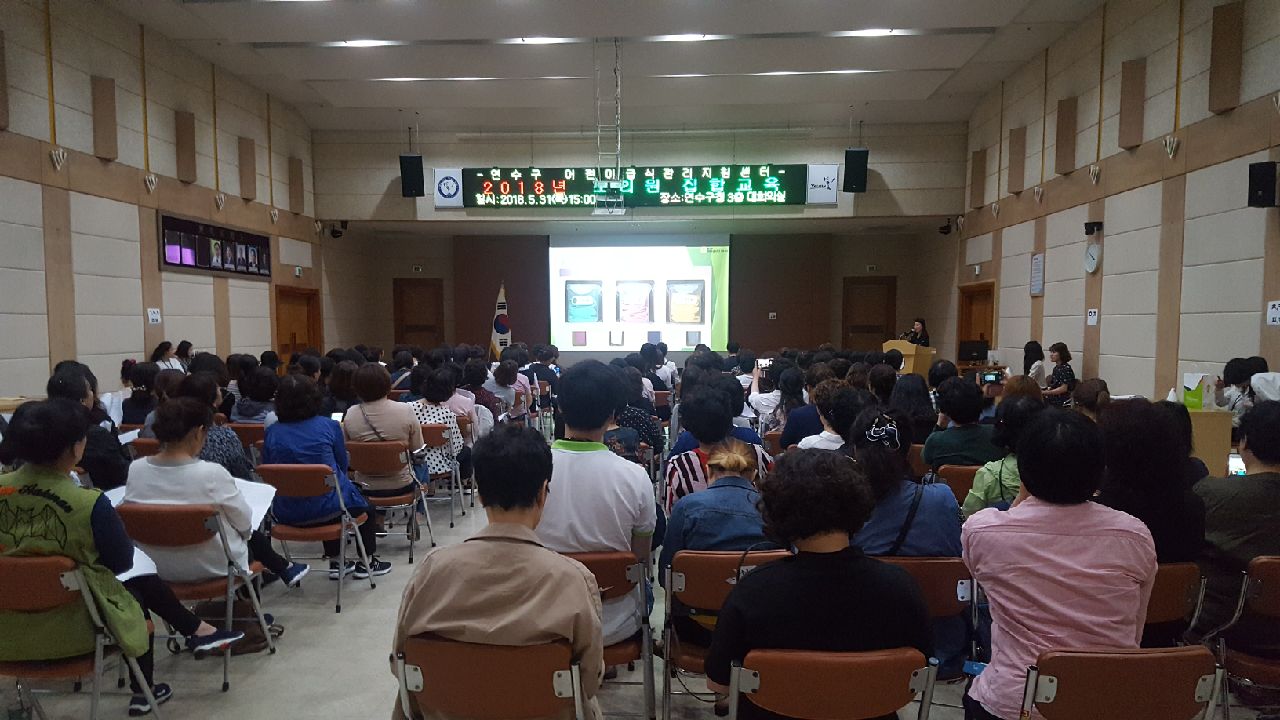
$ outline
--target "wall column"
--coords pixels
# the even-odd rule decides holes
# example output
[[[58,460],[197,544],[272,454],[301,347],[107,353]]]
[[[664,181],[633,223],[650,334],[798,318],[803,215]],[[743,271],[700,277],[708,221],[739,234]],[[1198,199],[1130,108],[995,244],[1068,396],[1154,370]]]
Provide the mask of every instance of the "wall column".
[[[47,186],[43,186],[44,271],[45,275],[50,371],[59,361],[77,358],[75,285],[72,259],[72,243],[70,225],[70,199],[68,190]]]
[[[1162,212],[1159,245],[1159,261],[1157,297],[1155,380],[1156,395],[1167,389],[1179,387],[1178,369],[1180,334],[1186,175],[1177,175],[1162,182]]]

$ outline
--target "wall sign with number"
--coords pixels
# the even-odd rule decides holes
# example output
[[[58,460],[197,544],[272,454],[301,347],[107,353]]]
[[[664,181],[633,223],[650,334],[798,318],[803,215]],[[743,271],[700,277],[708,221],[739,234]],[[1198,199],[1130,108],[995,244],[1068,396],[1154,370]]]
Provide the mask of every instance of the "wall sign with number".
[[[602,169],[577,167],[463,168],[463,198],[465,207],[520,208],[594,207],[598,198],[611,191],[620,192],[624,207],[669,207],[745,205],[749,206],[802,205],[806,204],[807,166],[803,164],[773,165],[695,165],[650,166]]]

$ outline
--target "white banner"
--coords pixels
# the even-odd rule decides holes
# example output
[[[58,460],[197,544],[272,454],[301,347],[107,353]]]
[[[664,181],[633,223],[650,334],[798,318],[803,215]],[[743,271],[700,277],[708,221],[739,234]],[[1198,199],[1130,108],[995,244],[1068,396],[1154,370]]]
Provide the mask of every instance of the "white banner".
[[[439,208],[464,208],[462,189],[462,172],[460,168],[434,168],[434,175],[435,184],[434,189],[434,207]]]
[[[838,164],[809,164],[807,172],[807,182],[806,205],[836,205],[838,201]]]

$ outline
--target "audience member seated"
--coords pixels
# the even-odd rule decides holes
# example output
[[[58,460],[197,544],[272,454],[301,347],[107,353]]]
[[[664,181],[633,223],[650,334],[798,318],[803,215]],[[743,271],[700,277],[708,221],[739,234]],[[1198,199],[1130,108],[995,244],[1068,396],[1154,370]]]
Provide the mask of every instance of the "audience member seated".
[[[766,417],[772,415],[780,404],[781,398],[781,393],[777,386],[781,373],[786,369],[794,367],[792,363],[781,358],[773,358],[767,368],[762,371],[758,365],[751,370],[751,383],[748,387],[747,405],[761,421],[762,426]],[[684,385],[684,391],[688,391],[688,383],[687,378]]]
[[[965,524],[962,537],[966,565],[987,593],[992,619],[992,661],[973,682],[964,698],[967,720],[1017,720],[1020,716],[1026,670],[1049,648],[1137,649],[1156,572],[1156,550],[1149,532],[1139,519],[1090,501],[1101,484],[1105,467],[1102,432],[1093,422],[1076,413],[1047,409],[1030,422],[1018,440],[1018,460],[1023,488],[1013,507],[1005,513],[991,508],[974,514]]]
[[[745,396],[738,383],[738,379],[723,374],[712,376],[705,385],[722,393],[728,398],[734,426],[729,432],[732,437],[746,443],[759,446],[763,446],[763,440],[755,430],[738,422],[744,419]],[[699,445],[698,440],[688,430],[682,429],[671,447],[670,455],[673,456],[696,449]]]
[[[402,350],[394,353],[392,363],[390,367],[390,374],[392,381],[392,388],[397,390],[408,389],[410,386],[409,375],[414,366],[414,359],[411,353],[406,350]]]
[[[113,392],[104,393],[99,397],[99,401],[108,416],[117,425],[122,422],[123,414],[122,404],[125,398],[129,397],[132,391],[131,378],[132,369],[138,362],[133,359],[126,359],[121,362],[120,377],[121,388]]]
[[[266,350],[261,353],[259,357],[259,365],[272,371],[273,373],[277,371],[281,365],[281,361],[277,353],[271,350]]]
[[[1030,397],[1044,404],[1043,393],[1040,386],[1031,378],[1025,375],[1016,375],[1006,379],[1003,384],[1003,390],[1001,394],[1001,403],[1017,397]]]
[[[595,696],[604,678],[600,591],[593,575],[582,564],[543,547],[536,532],[547,504],[552,470],[552,454],[542,436],[533,429],[505,424],[474,445],[475,480],[489,524],[465,542],[431,550],[422,560],[403,593],[395,628],[392,656],[402,652],[409,637],[429,633],[451,640],[491,645],[524,646],[564,641],[572,647],[572,660],[580,665],[587,718],[598,720],[601,716]],[[393,718],[424,718],[424,711],[418,707],[402,708],[397,698]],[[444,719],[437,713],[425,713],[426,717]]]
[[[1000,510],[1007,510],[1020,493],[1021,483],[1016,453],[1018,440],[1023,430],[1045,407],[1045,403],[1037,398],[1024,396],[1003,399],[997,408],[996,419],[992,436],[992,443],[1008,452],[1004,457],[988,462],[977,471],[973,485],[963,503],[962,512],[966,519],[982,509],[993,507]]]
[[[804,372],[797,367],[790,367],[779,373],[777,384],[778,402],[772,412],[760,414],[760,434],[766,434],[770,432],[784,432],[791,413],[805,405],[804,392]]]
[[[280,384],[280,379],[274,370],[265,365],[260,365],[240,382],[241,397],[235,406],[230,417],[231,422],[238,423],[268,424],[268,418],[275,413],[275,397]]]
[[[897,370],[888,364],[883,363],[871,367],[868,373],[868,384],[870,391],[874,394],[881,405],[888,405],[897,380]]]
[[[1178,434],[1174,439],[1175,445],[1170,451],[1182,459],[1183,472],[1189,485],[1193,486],[1201,480],[1209,475],[1207,467],[1203,461],[1191,454],[1194,448],[1193,435],[1193,427],[1189,411],[1183,403],[1165,400],[1153,403],[1158,409],[1170,415],[1173,419],[1178,430]]]
[[[750,388],[752,380],[752,374],[756,367],[757,357],[755,352],[749,349],[739,350],[735,371],[734,369],[735,379],[741,384],[745,400],[745,393]]]
[[[1186,456],[1179,452],[1181,430],[1173,416],[1144,399],[1112,401],[1098,419],[1103,433],[1106,469],[1097,502],[1136,517],[1146,525],[1155,543],[1158,563],[1193,562],[1203,550],[1205,533],[1205,505],[1192,489],[1186,477],[1185,464]]]
[[[868,377],[869,366],[864,362],[859,361],[852,363],[846,375],[845,382],[855,389],[869,390]]]
[[[657,520],[652,485],[644,469],[610,452],[602,442],[605,429],[624,392],[616,372],[598,361],[585,360],[565,370],[561,376],[558,401],[566,423],[566,438],[552,444],[554,467],[551,484],[557,490],[548,497],[536,534],[546,547],[557,552],[632,551],[643,564],[647,564]],[[603,629],[605,646],[630,638],[639,630],[638,616],[647,609],[638,606],[635,593],[603,603]]]
[[[355,389],[354,381],[355,375],[360,366],[350,360],[342,360],[335,365],[330,375],[327,400],[325,409],[329,415],[340,413],[344,415],[353,406],[359,403],[359,399]]]
[[[469,447],[473,446],[473,441],[491,432],[493,425],[493,417],[486,409],[477,414],[477,404],[473,393],[461,387],[464,376],[463,366],[454,362],[449,362],[442,367],[450,372],[454,383],[454,392],[445,403],[455,414],[460,421],[464,417],[469,421],[471,429],[469,434],[464,431],[463,436],[464,443]],[[480,419],[482,414],[487,416],[484,420]]]
[[[80,462],[91,424],[90,413],[81,403],[62,398],[19,405],[0,443],[0,465],[21,465],[15,472],[0,475],[0,513],[9,517],[57,516],[64,538],[51,533],[7,533],[12,543],[0,549],[4,556],[64,556],[77,563],[96,601],[104,623],[125,654],[135,658],[157,704],[167,702],[173,694],[169,685],[154,683],[151,641],[144,612],[156,613],[186,637],[187,649],[211,653],[243,637],[240,631],[221,631],[198,619],[183,607],[166,584],[153,574],[137,576],[122,584],[116,576],[133,569],[134,547],[109,499],[99,490],[82,488],[71,478],[70,471]],[[82,605],[75,603],[52,610],[17,614],[0,613],[0,661],[54,660],[94,653],[94,629]],[[129,716],[145,715],[154,710],[133,677]]]
[[[517,397],[516,379],[519,374],[517,365],[514,360],[506,360],[498,363],[493,372],[484,382],[482,387],[500,400],[500,411],[498,415],[507,412],[514,414]]]
[[[705,491],[683,497],[673,507],[659,558],[658,577],[663,586],[675,554],[683,550],[702,551],[739,551],[773,549],[777,547],[765,535],[759,509],[757,458],[751,446],[732,438],[726,439],[708,449],[707,460],[709,486]],[[691,613],[687,608],[673,608],[673,623],[681,641],[704,647],[709,646],[715,623],[714,615]]]
[[[695,449],[670,456],[665,466],[664,474],[667,485],[666,509],[670,511],[676,501],[685,496],[706,489],[709,483],[707,457],[712,447],[724,442],[737,429],[732,423],[732,408],[730,398],[709,383],[685,392],[680,407],[681,420],[685,429],[697,442]],[[767,473],[773,461],[761,445],[753,444],[749,446],[756,454],[756,468],[761,477]]]
[[[358,369],[354,378],[354,387],[361,402],[347,410],[342,424],[346,442],[375,442],[398,441],[410,452],[424,446],[421,424],[412,406],[388,399],[391,386],[390,375],[384,366],[377,362],[370,362]],[[405,461],[399,472],[389,475],[368,475],[357,472],[354,479],[365,497],[396,497],[411,491],[416,479],[412,464]],[[375,510],[375,527],[382,525],[383,513]]]
[[[251,355],[245,354],[230,354],[226,361],[229,377],[227,388],[228,397],[224,399],[223,405],[219,410],[229,418],[234,408],[235,403],[239,401],[241,397],[240,383],[246,380],[258,365],[257,359]]]
[[[870,556],[935,556],[956,557],[960,556],[960,513],[953,491],[944,483],[923,484],[912,478],[907,456],[910,445],[910,428],[901,417],[885,413],[873,406],[862,410],[848,430],[848,443],[844,451],[855,459],[872,493],[874,508],[862,528],[854,535],[854,543]]]
[[[108,418],[103,424],[91,424],[86,432],[86,443],[78,466],[87,473],[95,488],[106,491],[124,485],[127,479],[129,464],[131,460],[128,449],[119,442],[115,429]],[[46,384],[46,394],[49,399],[65,399],[79,404],[89,410],[91,423],[96,405],[95,395],[92,389],[91,373],[87,367],[75,362],[64,362]]]
[[[185,367],[181,359],[177,357],[172,343],[168,341],[162,341],[153,351],[150,357],[150,362],[157,365],[160,370],[174,370],[180,372],[185,372]],[[187,342],[188,352],[191,344]]]
[[[819,433],[801,439],[798,444],[799,449],[817,449],[838,450],[845,444],[844,437],[868,398],[864,390],[861,397],[858,391],[854,390],[838,380],[828,379],[820,383],[811,394],[812,404],[818,409],[823,430]]]
[[[655,345],[658,352],[659,365],[655,370],[655,374],[657,374],[669,388],[674,388],[679,381],[679,372],[675,362],[668,359],[668,345],[664,342],[660,342]]]
[[[314,382],[302,375],[287,375],[280,382],[276,406],[277,422],[266,428],[262,461],[266,464],[323,464],[331,467],[338,481],[338,489],[352,517],[370,512],[368,502],[347,476],[349,461],[341,425],[328,417],[318,416],[323,397]],[[341,512],[338,496],[331,492],[323,496],[303,498],[276,497],[272,506],[272,514],[278,522],[301,527],[327,525],[336,522]],[[351,574],[360,579],[390,573],[392,564],[376,558],[376,531],[372,518],[359,526],[359,533],[371,561],[368,567],[358,561],[349,561],[340,571],[337,559],[340,555],[340,540],[324,541],[324,554],[330,561],[329,579],[339,580],[341,575]]]
[[[942,384],[948,379],[959,377],[958,369],[950,360],[940,359],[932,363],[927,373],[927,382],[935,411],[940,411],[938,404],[938,394]]]
[[[1095,421],[1099,421],[1099,415],[1107,408],[1111,401],[1108,385],[1105,380],[1098,378],[1091,378],[1078,383],[1071,394],[1072,408]]]
[[[719,614],[705,665],[709,688],[722,695],[728,692],[731,665],[742,662],[752,649],[779,649],[854,652],[910,647],[929,657],[933,654],[927,611],[921,591],[905,570],[869,558],[851,541],[873,509],[872,492],[857,466],[837,452],[802,450],[782,456],[772,474],[760,482],[761,508],[766,535],[783,547],[795,547],[796,555],[757,568],[738,580]],[[739,705],[739,718],[778,718],[751,703],[749,694]],[[896,720],[896,712],[883,720]]]
[[[924,378],[916,374],[905,374],[898,378],[889,397],[887,408],[901,413],[911,427],[913,444],[923,444],[937,425],[937,412]]]
[[[470,458],[471,451],[465,445],[457,420],[458,416],[448,404],[455,391],[453,371],[444,366],[430,372],[418,390],[422,398],[406,406],[411,410],[411,418],[420,431],[423,424],[445,425],[449,445],[430,449],[426,455],[426,472],[430,474],[448,473],[452,472],[455,460],[460,466],[460,479],[471,475]]]
[[[805,438],[822,433],[824,426],[819,416],[819,410],[814,399],[816,388],[823,382],[834,378],[834,375],[826,363],[815,363],[804,372],[805,396],[807,403],[791,412],[782,433],[780,445],[785,448],[798,444]]]
[[[619,427],[635,429],[641,441],[649,445],[658,454],[665,452],[665,439],[661,425],[643,401],[643,386],[641,372],[632,366],[617,372],[622,385],[626,404],[619,408],[615,414],[615,421]]]
[[[220,465],[236,478],[251,480],[253,471],[243,446],[237,434],[230,427],[213,424],[207,429],[205,443],[199,454],[199,459]],[[218,407],[221,397],[220,390],[212,373],[206,372],[197,372],[187,376],[179,386],[176,393],[177,397],[193,398],[209,406],[212,413]]]
[[[1203,609],[1191,639],[1195,640],[1224,625],[1231,619],[1241,592],[1241,574],[1255,557],[1280,555],[1280,401],[1259,401],[1241,419],[1239,452],[1245,463],[1246,476],[1208,477],[1195,484],[1194,491],[1204,501],[1206,547],[1198,562],[1208,582]],[[1273,619],[1262,620],[1248,615],[1226,635],[1230,646],[1245,653],[1271,658],[1280,658],[1280,633]]]
[[[485,386],[489,376],[488,370],[483,360],[479,359],[469,359],[463,366],[463,381],[461,387],[474,395],[476,404],[487,408],[496,420],[502,412],[499,398]]]
[[[1217,379],[1215,385],[1215,406],[1233,412],[1233,427],[1238,428],[1242,417],[1253,405],[1256,399],[1250,384],[1254,366],[1247,358],[1233,358],[1225,364],[1222,376]]]
[[[288,561],[275,552],[268,537],[251,526],[251,509],[232,476],[219,464],[198,459],[197,455],[205,446],[213,415],[211,403],[190,397],[178,397],[160,404],[154,428],[162,449],[155,455],[135,460],[131,466],[124,498],[125,503],[164,505],[208,504],[216,507],[221,515],[227,544],[240,567],[247,569],[251,560],[259,561],[291,587],[295,587],[310,569],[307,565]],[[145,546],[144,551],[155,561],[160,576],[167,581],[183,583],[197,582],[226,575],[227,559],[220,539],[211,538],[198,548],[177,548]]]
[[[925,442],[922,455],[926,464],[935,469],[945,465],[977,466],[999,459],[1006,453],[992,443],[992,425],[979,425],[978,420],[983,407],[983,393],[974,382],[957,377],[945,380],[938,390],[937,402],[939,411],[937,427]]]
[[[510,419],[515,420],[524,419],[533,405],[532,386],[528,378],[519,371],[529,365],[529,355],[527,349],[521,344],[517,343],[504,349],[499,357],[500,362],[509,360],[514,363],[516,370],[510,386],[514,397],[512,405],[507,411]]]
[[[156,408],[157,400],[154,390],[154,384],[160,369],[155,363],[148,362],[135,365],[131,373],[132,394],[122,402],[122,424],[131,425],[142,425],[150,412]]]
[[[154,391],[157,402],[157,408],[167,400],[176,395],[179,386],[186,376],[183,371],[167,369],[163,369],[157,374],[154,384]],[[151,428],[154,421],[156,410],[153,409],[147,416],[139,433],[139,437],[150,438],[155,438]]]

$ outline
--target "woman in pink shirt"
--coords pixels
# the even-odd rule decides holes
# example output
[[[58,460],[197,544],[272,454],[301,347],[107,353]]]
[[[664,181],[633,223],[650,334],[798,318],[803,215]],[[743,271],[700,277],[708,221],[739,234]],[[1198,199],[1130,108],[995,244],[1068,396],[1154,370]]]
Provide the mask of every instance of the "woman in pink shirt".
[[[1090,501],[1099,487],[1105,466],[1102,434],[1094,422],[1077,413],[1048,409],[1029,424],[1019,441],[1018,465],[1023,488],[1011,510],[983,509],[969,518],[962,530],[963,557],[973,576],[987,592],[992,618],[992,662],[974,681],[964,699],[966,720],[1017,720],[1020,714],[1027,667],[1036,663],[1039,654],[1052,648],[1138,649],[1157,564],[1154,543],[1146,525],[1132,516]]]

